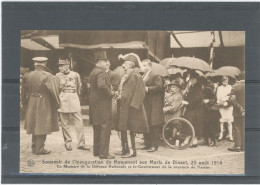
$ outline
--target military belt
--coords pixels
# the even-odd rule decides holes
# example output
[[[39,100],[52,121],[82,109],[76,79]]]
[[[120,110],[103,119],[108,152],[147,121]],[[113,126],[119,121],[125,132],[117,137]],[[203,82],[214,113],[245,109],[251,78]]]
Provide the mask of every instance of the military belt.
[[[46,95],[46,93],[30,93],[30,96],[37,97],[41,97]]]
[[[78,92],[74,89],[65,89],[67,90],[62,90],[63,93],[74,93]]]

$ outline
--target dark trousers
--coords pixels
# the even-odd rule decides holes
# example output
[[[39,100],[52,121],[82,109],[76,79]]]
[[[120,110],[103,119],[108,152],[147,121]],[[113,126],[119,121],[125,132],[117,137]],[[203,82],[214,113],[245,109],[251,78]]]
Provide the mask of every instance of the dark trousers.
[[[121,138],[121,143],[122,149],[122,153],[127,153],[129,150],[128,142],[127,137],[127,131],[122,131],[120,132]]]
[[[240,117],[236,118],[235,116],[233,124],[234,134],[234,147],[240,147],[242,151],[243,149],[244,151],[245,135],[245,121],[243,117]]]
[[[94,138],[93,151],[94,156],[108,156],[109,154],[109,147],[110,139],[111,129],[109,124],[108,121],[104,124],[100,125],[93,125],[94,134]]]
[[[150,132],[146,134],[144,134],[144,141],[145,147],[149,147],[147,148],[153,147],[158,148],[159,142],[160,129],[160,125],[156,125],[154,126],[150,126],[149,129]]]
[[[44,150],[44,144],[46,140],[46,137],[48,136],[44,135],[32,135],[32,152],[36,154],[42,153]]]
[[[127,131],[121,131],[121,139],[122,151],[123,153],[127,153],[129,150],[129,146],[128,142]],[[134,152],[135,150],[136,152],[135,138],[135,134],[131,131],[129,131],[130,136],[131,146]]]

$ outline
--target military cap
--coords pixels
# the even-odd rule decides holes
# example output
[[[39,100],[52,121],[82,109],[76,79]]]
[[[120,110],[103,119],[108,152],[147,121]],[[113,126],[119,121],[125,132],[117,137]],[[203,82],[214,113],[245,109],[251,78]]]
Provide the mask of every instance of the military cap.
[[[68,59],[62,60],[64,59],[59,59],[59,65],[70,65],[70,60]]]
[[[43,63],[47,61],[49,59],[46,57],[36,57],[32,58],[33,61],[37,63]]]

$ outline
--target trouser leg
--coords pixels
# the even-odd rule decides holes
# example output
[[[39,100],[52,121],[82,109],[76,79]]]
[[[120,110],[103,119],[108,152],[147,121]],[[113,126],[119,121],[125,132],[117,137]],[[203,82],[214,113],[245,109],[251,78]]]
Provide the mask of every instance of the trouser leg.
[[[34,153],[36,153],[36,137],[38,137],[32,134],[32,145],[31,146],[33,154]]]
[[[230,140],[233,140],[233,129],[232,122],[228,122],[228,131]]]
[[[37,135],[36,138],[36,146],[35,144],[36,151],[35,149],[36,154],[42,153],[44,150],[44,144],[46,140],[46,135]]]
[[[158,125],[150,127],[151,131],[150,129],[150,135],[149,133],[151,140],[151,146],[156,147],[154,148],[158,148],[159,142],[160,125]]]
[[[130,130],[130,135],[131,145],[133,152],[136,153],[136,149],[135,140],[135,134],[131,131]]]
[[[244,118],[240,118],[242,119],[241,122],[241,127],[240,131],[241,135],[241,150],[243,150],[244,152],[245,148],[245,122]]]
[[[94,136],[93,141],[93,152],[94,156],[98,156],[99,154],[99,146],[100,138],[101,130],[100,125],[93,125],[93,132],[94,130],[93,138]]]
[[[146,133],[144,134],[143,135],[144,139],[144,143],[145,147],[150,148],[151,146],[151,142],[150,133]]]
[[[109,154],[109,147],[110,139],[111,129],[109,123],[109,121],[106,121],[106,123],[101,125],[101,129],[99,145],[99,156],[108,156]]]
[[[122,151],[123,153],[127,153],[129,150],[129,148],[127,138],[127,131],[121,131],[121,139]]]
[[[81,114],[80,112],[75,112],[77,113],[72,113],[74,121],[74,125],[75,125],[76,132],[78,143],[78,147],[84,146],[85,144],[84,128],[84,127]]]
[[[224,122],[220,122],[220,132],[219,139],[222,139],[223,138],[224,126]]]
[[[70,123],[69,113],[60,113],[61,124],[62,128],[62,132],[65,143],[65,144],[67,147],[71,146],[72,140],[69,129],[69,121]]]

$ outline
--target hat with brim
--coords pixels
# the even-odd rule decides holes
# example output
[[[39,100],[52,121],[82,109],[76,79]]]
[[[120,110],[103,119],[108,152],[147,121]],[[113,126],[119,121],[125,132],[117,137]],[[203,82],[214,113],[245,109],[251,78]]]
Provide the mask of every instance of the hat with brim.
[[[108,60],[107,56],[106,51],[98,51],[94,53],[95,60],[96,62],[100,60]]]
[[[59,59],[59,63],[57,64],[62,65],[70,65],[70,60],[68,59],[62,60],[64,59]]]
[[[173,80],[175,81],[171,81],[168,85],[169,87],[174,85],[178,87],[180,87],[180,85],[177,81]]]
[[[31,59],[36,63],[42,63],[47,62],[48,58],[46,57],[35,57]]]
[[[118,59],[124,61],[130,61],[134,63],[135,65],[135,67],[140,67],[139,63],[140,59],[139,56],[134,53],[128,53],[130,54],[122,55],[122,54],[118,56]]]

